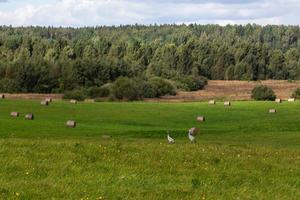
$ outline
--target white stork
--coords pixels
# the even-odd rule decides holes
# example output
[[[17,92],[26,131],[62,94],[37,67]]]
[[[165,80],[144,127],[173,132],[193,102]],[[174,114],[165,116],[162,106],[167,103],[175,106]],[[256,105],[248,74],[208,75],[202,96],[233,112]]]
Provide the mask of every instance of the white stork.
[[[195,137],[197,133],[198,130],[195,128],[191,128],[190,130],[189,128],[188,136],[189,140],[193,143],[194,143],[196,138]]]
[[[174,144],[175,142],[175,140],[173,138],[172,139],[168,133],[167,137],[169,144]]]

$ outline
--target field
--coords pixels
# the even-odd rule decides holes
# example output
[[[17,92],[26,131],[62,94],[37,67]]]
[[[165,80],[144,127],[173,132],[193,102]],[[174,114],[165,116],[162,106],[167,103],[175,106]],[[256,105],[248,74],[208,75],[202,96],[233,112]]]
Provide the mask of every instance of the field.
[[[226,99],[231,100],[251,100],[251,92],[254,87],[261,84],[268,86],[274,90],[278,98],[288,99],[297,88],[300,87],[300,81],[275,80],[251,81],[234,81],[214,80],[210,80],[204,90],[201,90],[193,92],[187,92],[181,91],[175,96],[167,96],[157,100],[158,101],[197,101],[205,99],[207,100],[212,98],[214,99],[218,99],[222,100]]]
[[[209,106],[206,102],[194,103],[153,103],[148,102],[118,103],[81,103],[73,105],[63,101],[55,101],[48,107],[41,106],[37,100],[0,100],[0,199],[281,199],[300,199],[300,102],[276,104],[272,102],[233,102],[232,107],[225,108],[220,102],[215,106]],[[187,129],[197,126],[201,131],[196,144],[190,144],[187,138]],[[78,128],[70,129],[65,127],[65,122],[71,119],[78,121]],[[176,142],[173,146],[166,142],[166,133],[169,129]],[[35,113],[35,121],[26,121],[23,116],[27,113]],[[206,115],[206,122],[200,123],[195,120],[198,115]],[[8,115],[13,111],[18,111],[22,115],[18,118],[13,118]],[[276,108],[279,112],[275,114],[267,113],[270,108]],[[106,140],[103,135],[113,136]]]

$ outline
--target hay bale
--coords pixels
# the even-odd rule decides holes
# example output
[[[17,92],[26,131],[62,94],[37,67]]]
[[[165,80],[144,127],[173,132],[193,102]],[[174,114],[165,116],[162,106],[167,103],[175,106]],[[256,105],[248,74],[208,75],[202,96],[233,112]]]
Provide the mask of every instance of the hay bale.
[[[295,102],[295,98],[290,98],[289,97],[288,102]]]
[[[34,115],[31,113],[27,114],[25,116],[26,121],[27,120],[34,120]]]
[[[271,109],[270,108],[269,113],[276,113],[278,111],[275,109]]]
[[[66,126],[69,128],[75,128],[77,124],[75,121],[70,120],[66,122]]]
[[[3,94],[1,94],[0,97],[0,99],[5,99],[5,95]]]
[[[225,102],[224,101],[224,106],[231,106],[231,102],[229,101]]]
[[[196,136],[199,132],[200,131],[196,128],[194,127],[190,129],[189,128],[189,132],[192,136]]]
[[[209,105],[215,105],[216,104],[215,100],[210,100],[209,103]]]
[[[73,104],[77,104],[77,100],[72,99],[71,101],[70,99],[70,103]]]
[[[107,135],[102,135],[102,139],[111,139],[112,137],[113,136]]]
[[[46,106],[50,105],[49,104],[49,102],[47,101],[41,101],[41,105]]]
[[[277,103],[282,103],[282,100],[279,98],[278,98],[274,101]]]
[[[204,122],[205,121],[205,117],[203,116],[198,116],[197,119],[198,122]]]
[[[93,99],[85,99],[85,101],[83,102],[90,103],[95,103],[95,100]]]
[[[48,101],[46,102],[50,103],[52,102],[52,98],[46,98],[45,101]]]
[[[9,114],[13,117],[19,117],[19,112],[12,112]]]

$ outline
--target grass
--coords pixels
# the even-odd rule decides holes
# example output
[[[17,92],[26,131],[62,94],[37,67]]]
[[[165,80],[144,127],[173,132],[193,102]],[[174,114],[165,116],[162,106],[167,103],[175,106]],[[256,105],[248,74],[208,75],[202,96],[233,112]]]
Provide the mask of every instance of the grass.
[[[81,103],[74,105],[62,101],[52,103],[49,107],[43,107],[37,101],[15,100],[0,100],[0,199],[281,199],[300,199],[300,102],[277,104],[273,102],[233,102],[232,107],[226,108],[222,105],[210,106],[205,103],[144,103],[140,102],[128,103]],[[196,144],[190,144],[187,139],[187,129],[194,126],[200,128],[201,133]],[[176,140],[175,145],[167,145],[166,140],[166,130],[172,130],[172,135]],[[76,129],[65,128],[65,122],[70,119],[76,120],[79,124]],[[24,115],[30,112],[35,114],[35,121],[25,121]],[[206,115],[206,122],[198,123],[195,118],[199,115]],[[13,110],[21,113],[20,118],[13,118],[8,115]],[[278,114],[268,114],[269,108],[277,108]],[[103,139],[101,135],[111,135],[113,139]]]

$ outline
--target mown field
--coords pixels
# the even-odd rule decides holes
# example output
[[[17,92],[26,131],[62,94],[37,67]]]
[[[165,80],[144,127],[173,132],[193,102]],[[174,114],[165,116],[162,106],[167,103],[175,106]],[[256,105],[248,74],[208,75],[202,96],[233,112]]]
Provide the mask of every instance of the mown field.
[[[215,106],[209,106],[206,102],[200,103],[145,103],[141,102],[127,103],[81,103],[73,105],[63,101],[54,102],[48,107],[41,106],[38,101],[16,100],[0,100],[0,199],[300,199],[300,102],[277,104],[273,102],[233,102],[232,107],[226,108],[220,103]],[[187,138],[187,130],[192,127],[198,127],[201,131],[196,144],[190,144]],[[169,145],[166,140],[166,131],[170,129],[176,141],[175,145]],[[65,127],[65,122],[71,119],[78,121],[78,128],[70,129]],[[35,121],[27,121],[23,118],[26,113],[35,113]],[[206,115],[206,122],[200,123],[195,120],[198,115]],[[20,118],[13,118],[9,115],[13,110],[21,113]],[[270,108],[276,108],[279,112],[275,114],[267,113]],[[112,139],[103,139],[102,135],[110,135]]]

